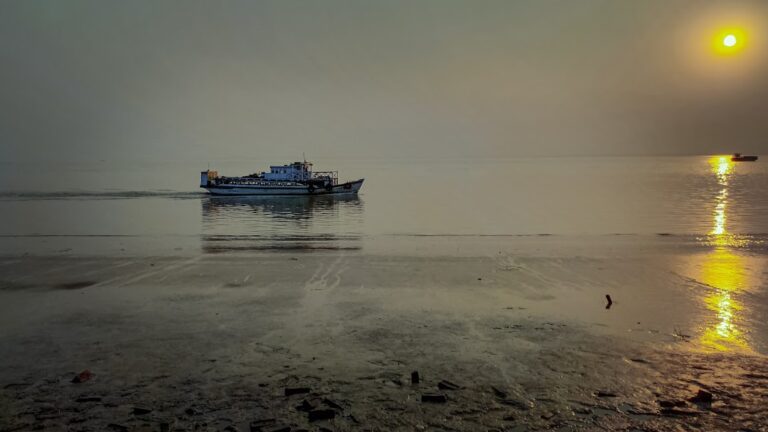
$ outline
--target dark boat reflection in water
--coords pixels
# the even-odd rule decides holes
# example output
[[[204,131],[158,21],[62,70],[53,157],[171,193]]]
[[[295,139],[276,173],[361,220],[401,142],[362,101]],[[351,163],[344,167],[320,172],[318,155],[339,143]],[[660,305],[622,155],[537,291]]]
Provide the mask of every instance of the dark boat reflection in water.
[[[358,196],[342,196],[326,195],[322,196],[270,197],[250,196],[236,197],[208,197],[201,200],[203,233],[201,237],[203,252],[208,253],[259,251],[295,251],[360,249],[364,205]]]

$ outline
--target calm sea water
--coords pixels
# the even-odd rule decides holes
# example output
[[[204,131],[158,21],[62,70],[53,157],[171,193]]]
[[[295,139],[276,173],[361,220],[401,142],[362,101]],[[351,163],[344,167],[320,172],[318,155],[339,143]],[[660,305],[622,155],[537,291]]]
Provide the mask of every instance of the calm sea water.
[[[77,248],[99,238],[113,238],[114,248],[200,249],[212,252],[238,249],[324,247],[329,243],[396,235],[555,235],[666,234],[702,236],[716,234],[764,236],[768,231],[768,165],[762,160],[755,163],[735,163],[720,157],[553,158],[452,160],[315,161],[316,170],[338,169],[342,179],[366,178],[359,197],[218,198],[202,193],[197,186],[199,172],[205,163],[118,163],[102,162],[37,166],[4,164],[0,184],[0,234],[5,238],[3,252],[52,248]],[[263,170],[271,161],[227,161],[212,167],[228,176]]]
[[[328,250],[405,255],[460,255],[497,260],[500,271],[516,270],[517,289],[558,294],[526,305],[544,316],[561,317],[567,312],[589,322],[597,318],[593,307],[606,290],[622,301],[622,312],[605,317],[621,333],[652,316],[654,325],[668,330],[678,325],[702,346],[719,350],[746,349],[768,352],[766,314],[768,310],[768,260],[768,163],[733,163],[722,157],[673,157],[665,158],[548,158],[499,160],[315,161],[318,169],[339,169],[342,179],[367,179],[358,197],[211,197],[196,187],[203,163],[90,164],[39,166],[4,165],[0,182],[0,254],[73,256],[104,255],[127,257],[165,255],[238,254],[251,251],[321,253]],[[224,174],[237,175],[263,169],[269,161],[232,161],[215,166]],[[418,259],[412,267],[400,270],[406,274],[419,268]],[[599,290],[587,296],[584,290]]]

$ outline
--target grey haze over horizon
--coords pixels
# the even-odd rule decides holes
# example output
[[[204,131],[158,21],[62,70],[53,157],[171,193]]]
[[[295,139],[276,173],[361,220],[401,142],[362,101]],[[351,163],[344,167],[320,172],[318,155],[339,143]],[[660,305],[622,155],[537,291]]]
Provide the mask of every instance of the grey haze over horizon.
[[[9,1],[0,4],[0,161],[59,161],[140,158],[214,160],[241,157],[282,158],[303,153],[324,158],[431,157],[497,157],[574,155],[673,155],[768,151],[768,54],[764,26],[768,24],[768,4],[763,2],[623,1],[586,0],[582,1],[225,1]],[[710,58],[703,48],[718,25],[746,25],[750,45],[731,58]]]

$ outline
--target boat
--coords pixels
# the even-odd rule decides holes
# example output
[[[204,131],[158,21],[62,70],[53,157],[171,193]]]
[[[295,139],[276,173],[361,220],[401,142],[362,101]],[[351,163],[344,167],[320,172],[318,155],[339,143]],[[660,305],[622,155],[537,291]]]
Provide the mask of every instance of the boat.
[[[736,153],[732,155],[731,161],[736,162],[752,162],[757,160],[759,156],[747,155],[743,155],[740,153]]]
[[[364,179],[339,183],[337,171],[313,171],[311,162],[304,161],[281,165],[270,166],[270,171],[235,177],[220,176],[216,170],[210,170],[202,171],[200,175],[200,187],[215,195],[239,196],[244,195],[316,195],[357,194],[362,186]]]

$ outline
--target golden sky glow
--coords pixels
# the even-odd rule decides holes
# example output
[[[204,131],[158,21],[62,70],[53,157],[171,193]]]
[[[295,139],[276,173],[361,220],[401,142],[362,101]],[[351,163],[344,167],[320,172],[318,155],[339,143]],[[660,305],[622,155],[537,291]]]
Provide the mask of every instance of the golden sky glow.
[[[691,85],[698,83],[694,90],[701,94],[722,90],[727,93],[736,88],[750,85],[752,79],[757,79],[759,69],[763,67],[768,59],[766,55],[768,47],[765,26],[753,7],[742,5],[733,5],[725,6],[721,4],[711,6],[699,14],[692,16],[691,20],[681,27],[681,36],[675,40],[680,62],[680,66],[691,79]]]

